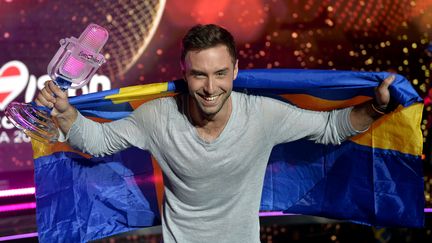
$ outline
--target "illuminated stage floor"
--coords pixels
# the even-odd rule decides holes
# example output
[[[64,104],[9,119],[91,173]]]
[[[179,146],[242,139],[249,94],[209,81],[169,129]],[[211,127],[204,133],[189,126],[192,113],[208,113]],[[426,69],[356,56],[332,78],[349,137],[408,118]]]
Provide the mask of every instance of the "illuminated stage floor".
[[[337,242],[341,243],[346,242],[408,242],[432,242],[432,215],[428,213],[426,219],[426,227],[422,229],[392,228],[377,228],[318,217],[299,215],[271,216],[261,217],[261,242],[271,243],[294,242]],[[38,242],[36,232],[36,221],[34,213],[24,215],[0,217],[0,241],[19,242]],[[134,242],[155,243],[161,241],[161,227],[158,226],[134,231],[95,241],[95,243]]]

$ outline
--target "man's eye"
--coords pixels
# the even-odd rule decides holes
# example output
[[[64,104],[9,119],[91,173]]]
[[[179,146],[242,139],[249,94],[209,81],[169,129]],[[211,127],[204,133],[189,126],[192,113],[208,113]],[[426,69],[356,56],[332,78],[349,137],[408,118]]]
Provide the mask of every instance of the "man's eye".
[[[202,74],[199,74],[195,73],[197,74],[193,74],[191,75],[195,78],[202,78],[206,76]]]
[[[218,73],[215,75],[220,76],[225,76],[227,74],[224,72],[220,72],[222,73]]]

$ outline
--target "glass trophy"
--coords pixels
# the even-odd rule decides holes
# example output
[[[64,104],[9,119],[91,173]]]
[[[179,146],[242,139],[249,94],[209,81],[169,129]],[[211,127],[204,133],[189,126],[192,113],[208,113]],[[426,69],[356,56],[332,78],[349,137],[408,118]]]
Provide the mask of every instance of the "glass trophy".
[[[61,90],[65,92],[70,88],[76,89],[80,88],[89,82],[99,67],[105,62],[105,58],[100,52],[107,41],[109,35],[107,29],[95,24],[89,24],[78,39],[74,37],[67,38],[60,40],[60,47],[48,65],[48,75]],[[50,115],[51,111],[49,108],[42,106],[37,106],[34,102],[28,103],[11,102],[6,108],[5,114],[10,121],[19,129],[23,131],[26,135],[32,138],[45,143],[54,143],[58,140],[59,132],[57,125]]]

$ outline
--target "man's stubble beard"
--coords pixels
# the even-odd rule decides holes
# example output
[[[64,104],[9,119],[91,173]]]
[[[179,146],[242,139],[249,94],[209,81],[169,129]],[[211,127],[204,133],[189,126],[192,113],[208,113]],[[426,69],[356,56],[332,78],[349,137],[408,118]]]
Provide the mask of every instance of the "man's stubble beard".
[[[194,101],[200,114],[203,118],[210,119],[217,115],[222,109],[228,101],[231,95],[231,90],[224,95],[224,99],[223,100],[220,104],[216,111],[210,113],[205,111],[207,110],[203,107],[202,103],[196,100],[201,98],[196,98],[196,96],[193,96]]]

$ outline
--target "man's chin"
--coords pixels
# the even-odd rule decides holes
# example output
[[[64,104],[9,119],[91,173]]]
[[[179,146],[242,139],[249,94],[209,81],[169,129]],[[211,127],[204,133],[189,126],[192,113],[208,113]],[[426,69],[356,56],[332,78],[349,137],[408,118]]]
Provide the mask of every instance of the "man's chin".
[[[208,118],[212,118],[216,115],[218,114],[221,109],[220,108],[216,108],[212,109],[206,108],[201,107],[201,113],[204,117]]]

